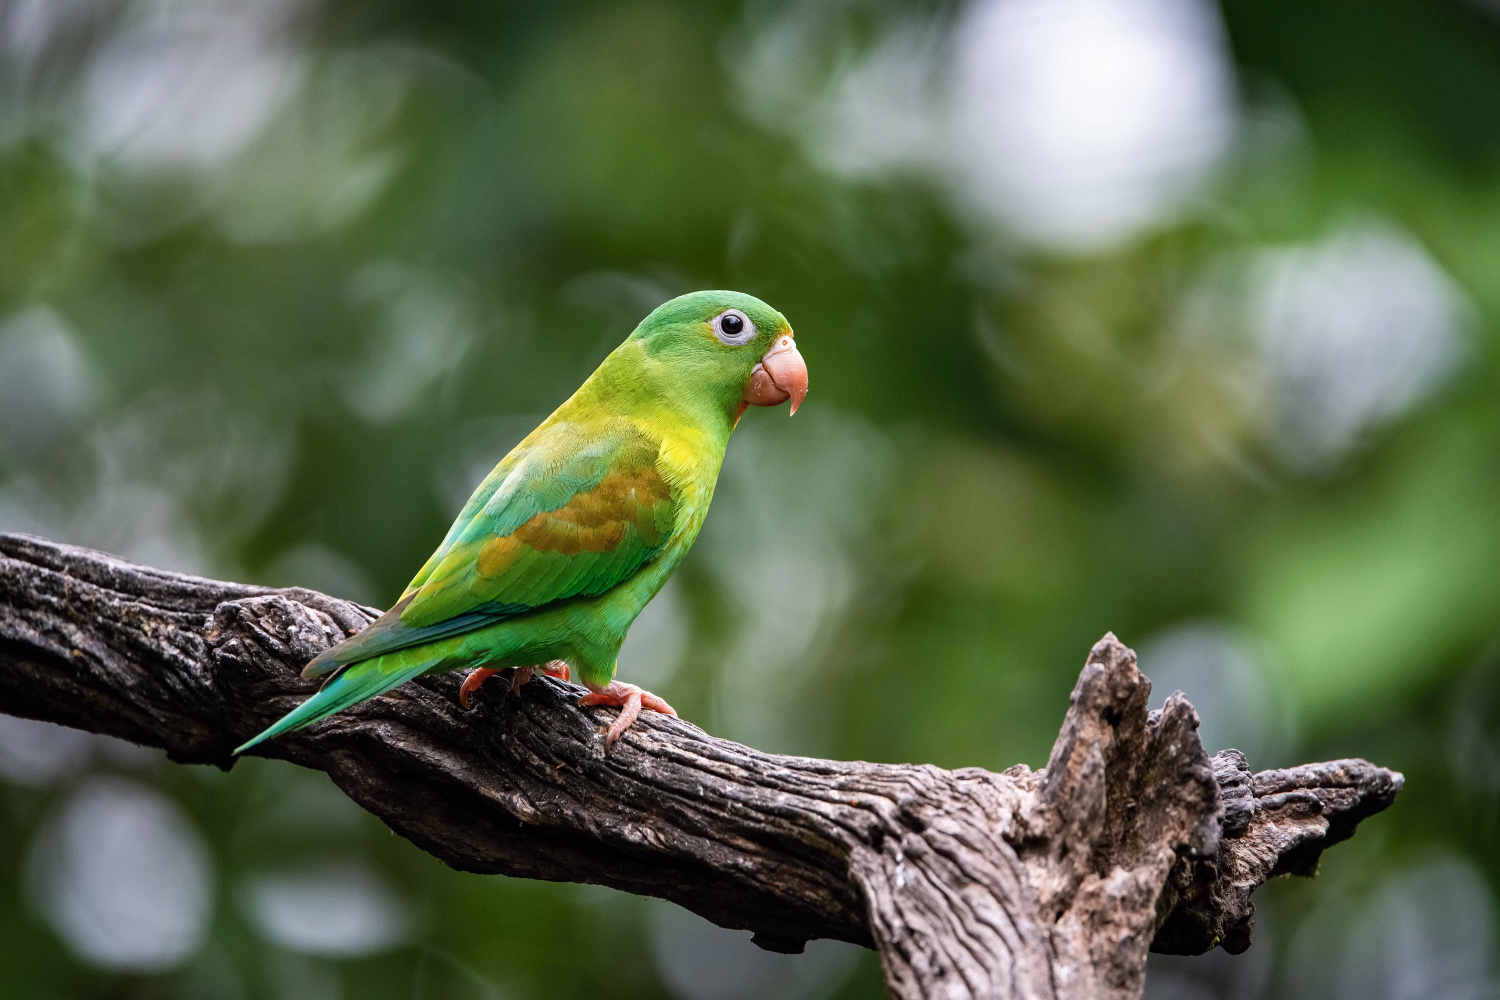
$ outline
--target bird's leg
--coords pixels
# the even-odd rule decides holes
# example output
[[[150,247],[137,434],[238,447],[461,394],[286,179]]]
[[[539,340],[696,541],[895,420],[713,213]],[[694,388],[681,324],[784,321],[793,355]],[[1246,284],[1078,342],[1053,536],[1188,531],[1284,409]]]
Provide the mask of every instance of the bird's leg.
[[[578,701],[580,706],[597,705],[618,706],[621,710],[616,720],[611,725],[605,736],[605,753],[609,753],[617,740],[635,721],[643,708],[677,717],[675,710],[661,698],[634,685],[616,680],[605,686],[597,685],[585,682],[590,691]]]
[[[537,670],[547,675],[567,682],[571,680],[571,672],[568,664],[560,660],[552,660],[546,664],[538,666],[527,666],[518,668],[512,680],[512,692],[519,697],[521,687],[531,680]]]
[[[531,679],[535,671],[539,669],[547,675],[566,681],[571,679],[570,669],[566,663],[560,660],[554,660],[542,666],[526,666],[517,668],[512,680],[512,692],[519,696],[520,688]],[[459,695],[462,706],[468,709],[470,696],[491,676],[501,671],[494,668],[476,668],[467,676],[460,689]]]
[[[470,707],[469,699],[473,692],[478,690],[485,680],[499,671],[491,668],[476,668],[468,674],[461,686],[459,693],[459,699],[462,706],[466,709]]]

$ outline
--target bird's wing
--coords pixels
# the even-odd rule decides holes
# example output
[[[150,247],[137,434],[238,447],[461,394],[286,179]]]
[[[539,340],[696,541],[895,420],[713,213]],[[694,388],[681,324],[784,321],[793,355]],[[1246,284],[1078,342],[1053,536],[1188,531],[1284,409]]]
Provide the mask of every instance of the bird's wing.
[[[619,583],[660,552],[675,526],[675,509],[670,485],[657,467],[661,443],[631,422],[620,421],[600,431],[558,424],[520,456],[469,522],[438,554],[409,590],[412,598],[400,615],[408,627],[423,627],[484,608],[534,608],[570,597],[599,594]]]
[[[620,420],[599,429],[560,422],[541,429],[509,455],[476,491],[446,538],[390,612],[350,640],[318,657],[305,671],[312,676],[371,656],[464,632],[558,601],[599,594],[625,580],[662,551],[674,530],[677,514],[671,487],[657,465],[662,443],[632,422]]]

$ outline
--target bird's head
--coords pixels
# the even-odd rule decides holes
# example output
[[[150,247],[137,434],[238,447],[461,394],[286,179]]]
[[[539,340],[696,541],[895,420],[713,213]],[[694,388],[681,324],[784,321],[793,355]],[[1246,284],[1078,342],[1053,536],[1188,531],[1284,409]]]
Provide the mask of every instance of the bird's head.
[[[724,409],[735,423],[748,406],[774,406],[789,400],[794,414],[808,390],[808,372],[785,317],[754,296],[732,291],[699,291],[675,298],[658,307],[641,322],[626,345],[635,344],[658,377],[674,392],[691,395]]]

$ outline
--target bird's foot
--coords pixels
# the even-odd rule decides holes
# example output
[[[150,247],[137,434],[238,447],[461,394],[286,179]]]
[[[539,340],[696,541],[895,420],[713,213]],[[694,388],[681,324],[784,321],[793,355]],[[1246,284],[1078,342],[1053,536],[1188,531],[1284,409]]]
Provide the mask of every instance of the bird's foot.
[[[459,690],[459,699],[463,708],[468,709],[470,705],[470,696],[491,676],[499,672],[497,669],[485,668],[476,668],[468,674]]]
[[[569,682],[572,674],[567,664],[557,659],[541,666],[528,666],[517,668],[512,680],[512,692],[518,696],[522,685],[529,681],[537,669],[550,676]],[[462,706],[468,709],[470,696],[491,676],[501,671],[494,668],[477,668],[469,673],[460,688],[459,697]]]
[[[560,660],[553,660],[544,665],[536,666],[527,666],[518,668],[512,678],[512,693],[519,697],[521,687],[530,681],[534,674],[538,670],[547,675],[567,682],[571,681],[571,672],[568,664]]]
[[[614,744],[635,721],[643,708],[677,717],[675,710],[661,698],[634,685],[619,681],[612,681],[608,686],[587,685],[591,692],[581,697],[579,706],[598,705],[618,706],[621,710],[616,720],[610,726],[605,737],[605,753],[610,753]]]

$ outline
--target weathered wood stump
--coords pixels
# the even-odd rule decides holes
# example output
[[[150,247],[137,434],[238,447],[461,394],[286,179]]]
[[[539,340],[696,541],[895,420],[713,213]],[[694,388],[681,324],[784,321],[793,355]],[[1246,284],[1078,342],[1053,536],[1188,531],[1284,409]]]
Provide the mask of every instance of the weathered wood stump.
[[[833,938],[878,948],[891,992],[897,998],[1131,998],[1141,994],[1148,948],[1181,955],[1249,947],[1255,888],[1275,874],[1313,874],[1320,853],[1394,800],[1403,776],[1357,759],[1252,774],[1238,750],[1207,757],[1197,736],[1197,713],[1179,693],[1154,713],[1134,653],[1107,634],[1089,653],[1048,763],[1041,772],[1019,765],[1004,772],[782,757],[709,736],[689,723],[648,712],[606,757],[601,732],[613,709],[577,708],[579,689],[539,675],[517,700],[503,684],[486,689],[476,712],[459,708],[457,676],[425,677],[304,731],[259,746],[255,752],[325,771],[350,797],[420,847],[459,870],[598,884],[672,900],[724,927],[750,929],[761,947],[795,953],[809,938]],[[163,748],[174,761],[232,766],[231,751],[317,688],[297,672],[316,653],[369,623],[376,611],[303,589],[274,590],[168,573],[26,535],[0,535],[0,710]]]

